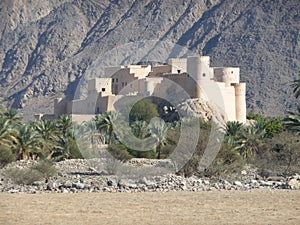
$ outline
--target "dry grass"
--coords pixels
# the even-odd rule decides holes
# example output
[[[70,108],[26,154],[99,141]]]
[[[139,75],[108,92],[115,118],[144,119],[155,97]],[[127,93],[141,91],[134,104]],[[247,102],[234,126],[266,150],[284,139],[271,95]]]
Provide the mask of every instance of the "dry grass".
[[[0,194],[0,224],[41,224],[45,225],[50,224],[86,224],[84,225],[96,224],[210,224],[300,224],[300,191],[286,191],[256,190],[252,192],[232,191],[219,191],[195,193],[180,192],[158,193],[95,193],[65,194],[39,194],[35,195],[23,194]]]

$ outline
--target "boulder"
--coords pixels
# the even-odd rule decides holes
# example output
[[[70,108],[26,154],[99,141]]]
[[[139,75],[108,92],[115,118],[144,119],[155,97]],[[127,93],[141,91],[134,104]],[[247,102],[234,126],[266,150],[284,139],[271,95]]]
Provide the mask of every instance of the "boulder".
[[[272,177],[268,177],[267,180],[268,181],[276,181],[280,182],[285,181],[285,178],[280,176],[270,176]]]
[[[297,181],[299,180],[292,178],[294,179],[292,179],[287,182],[288,187],[291,189],[300,189],[300,181]]]
[[[63,186],[66,188],[71,188],[73,185],[71,181],[67,180],[64,184]]]
[[[77,189],[84,189],[85,187],[86,186],[82,183],[73,183],[73,186]]]
[[[234,184],[235,185],[239,187],[242,187],[244,185],[239,181],[235,181]]]
[[[58,184],[55,182],[49,182],[47,185],[47,190],[51,190],[50,191],[54,190],[58,188]]]
[[[243,175],[247,175],[247,171],[246,170],[242,170],[241,173]]]

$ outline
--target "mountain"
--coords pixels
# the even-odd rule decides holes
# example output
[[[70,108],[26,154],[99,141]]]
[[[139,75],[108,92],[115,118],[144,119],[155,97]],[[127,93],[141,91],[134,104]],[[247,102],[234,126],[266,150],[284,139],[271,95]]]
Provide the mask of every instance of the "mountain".
[[[183,48],[175,48],[174,46],[184,46],[193,52],[211,56],[211,66],[238,66],[241,70],[241,80],[247,82],[247,107],[249,111],[262,112],[268,115],[283,115],[287,111],[295,109],[296,101],[293,97],[290,82],[295,79],[299,78],[300,56],[300,0],[243,0],[239,1],[223,0],[80,0],[42,0],[38,1],[26,0],[1,0],[0,7],[0,97],[11,106],[22,109],[26,118],[35,113],[51,111],[53,98],[57,96],[63,96],[72,97],[81,77],[97,62],[100,54],[103,58],[107,52],[113,53],[118,47],[120,52],[116,57],[111,56],[112,60],[122,56],[122,49],[133,51],[132,45],[139,46],[157,39],[162,43],[159,47],[162,55],[170,54],[174,58],[185,54]],[[154,49],[146,47],[144,59]],[[124,59],[122,63],[133,62],[132,59]],[[170,47],[164,43],[175,43]]]

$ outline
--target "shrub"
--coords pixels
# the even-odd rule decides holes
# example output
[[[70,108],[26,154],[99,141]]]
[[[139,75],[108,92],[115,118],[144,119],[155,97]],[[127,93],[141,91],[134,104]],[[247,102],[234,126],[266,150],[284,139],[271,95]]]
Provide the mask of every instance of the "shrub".
[[[116,175],[119,170],[121,169],[122,165],[122,164],[118,159],[114,158],[107,158],[105,165],[105,170],[108,174],[112,175]]]
[[[56,170],[53,166],[53,162],[49,160],[45,160],[41,161],[37,164],[31,167],[31,169],[39,172],[43,175],[43,177],[47,178],[52,176],[56,174],[57,171]]]
[[[75,140],[71,139],[69,142],[68,148],[69,152],[69,156],[68,159],[83,159],[83,157],[82,153],[81,153],[79,148]]]
[[[191,176],[198,173],[198,166],[201,158],[206,148],[208,142],[210,130],[207,128],[203,128],[199,137],[195,152],[194,153],[188,162],[183,167],[178,173],[187,177]]]
[[[223,177],[229,175],[236,173],[242,169],[242,168],[245,164],[245,162],[242,157],[238,152],[233,150],[229,145],[223,144],[223,145],[217,156],[211,165],[205,170],[204,175],[207,176]]]
[[[11,149],[9,147],[5,146],[1,145],[3,146],[0,146],[0,168],[2,168],[8,164],[16,160],[16,155],[12,153]]]
[[[34,165],[28,168],[9,168],[5,170],[5,175],[6,179],[10,179],[13,183],[21,185],[29,185],[36,181],[40,181],[46,178],[48,178],[56,174],[56,170],[53,166],[53,165],[52,161],[48,160],[44,160],[46,161],[41,161]]]
[[[264,150],[257,154],[252,163],[259,168],[259,174],[262,176],[280,175],[284,176],[293,174],[300,171],[300,137],[295,135],[290,132],[284,132],[277,134],[274,138],[270,139],[265,143]]]
[[[6,170],[6,175],[5,173],[6,178],[10,179],[13,183],[17,184],[28,185],[32,184],[33,182],[42,180],[44,177],[42,173],[36,170],[34,170],[29,168],[23,169],[15,168],[11,168]]]
[[[211,165],[202,172],[198,171],[199,163],[206,149],[211,131],[211,129],[217,129],[209,122],[205,122],[200,119],[200,133],[196,149],[193,155],[186,165],[179,171],[179,174],[186,176],[198,175],[199,176],[222,176],[228,173],[234,173],[240,169],[241,169],[244,164],[244,161],[240,154],[233,148],[229,144],[223,143],[220,150]]]
[[[138,151],[129,149],[127,150],[131,157],[140,158],[156,159],[156,154],[154,150],[142,151]]]
[[[132,157],[128,152],[126,146],[125,146],[121,144],[111,144],[113,145],[109,145],[108,148],[109,153],[116,159],[120,160],[121,162],[125,162],[132,158]]]

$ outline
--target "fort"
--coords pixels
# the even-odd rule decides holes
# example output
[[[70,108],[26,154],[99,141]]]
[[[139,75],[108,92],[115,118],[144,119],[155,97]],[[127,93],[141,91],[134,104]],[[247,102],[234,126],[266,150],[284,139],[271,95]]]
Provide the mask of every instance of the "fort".
[[[105,78],[95,78],[88,80],[87,89],[87,94],[85,98],[72,100],[58,98],[54,100],[54,114],[35,115],[36,119],[54,119],[65,114],[72,115],[73,120],[80,122],[86,121],[90,119],[96,114],[115,110],[115,102],[125,96],[150,96],[154,95],[164,97],[167,93],[165,82],[167,81],[172,82],[183,89],[190,98],[203,98],[209,100],[214,94],[221,100],[224,113],[224,117],[226,121],[238,121],[242,123],[246,123],[246,83],[240,83],[240,71],[238,67],[210,67],[210,60],[209,56],[195,56],[186,58],[175,58],[169,59],[167,65],[159,65],[155,66],[147,65],[134,65],[111,67],[105,69]]]

